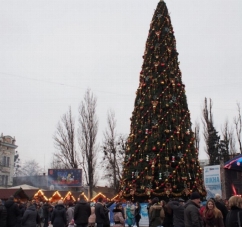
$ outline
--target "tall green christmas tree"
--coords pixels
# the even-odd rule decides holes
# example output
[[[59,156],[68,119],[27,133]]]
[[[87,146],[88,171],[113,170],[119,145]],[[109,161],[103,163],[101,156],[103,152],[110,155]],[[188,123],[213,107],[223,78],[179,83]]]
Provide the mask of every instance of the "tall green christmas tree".
[[[140,76],[140,82],[136,94],[135,104],[131,119],[131,125],[125,157],[123,165],[123,176],[120,182],[120,196],[129,199],[141,201],[153,197],[159,197],[164,199],[172,197],[187,197],[192,191],[197,191],[203,196],[207,195],[203,185],[202,172],[198,159],[198,151],[194,145],[194,134],[191,129],[191,121],[185,91],[185,85],[182,83],[181,72],[179,68],[178,55],[174,33],[169,14],[165,2],[161,0],[158,5],[151,22],[147,41],[143,58],[144,59]]]

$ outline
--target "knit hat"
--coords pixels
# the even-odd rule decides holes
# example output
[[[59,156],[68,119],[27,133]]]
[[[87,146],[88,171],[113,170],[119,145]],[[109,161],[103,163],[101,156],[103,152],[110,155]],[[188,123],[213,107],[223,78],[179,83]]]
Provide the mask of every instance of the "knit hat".
[[[200,194],[197,192],[193,192],[190,197],[191,200],[198,199],[200,199]]]

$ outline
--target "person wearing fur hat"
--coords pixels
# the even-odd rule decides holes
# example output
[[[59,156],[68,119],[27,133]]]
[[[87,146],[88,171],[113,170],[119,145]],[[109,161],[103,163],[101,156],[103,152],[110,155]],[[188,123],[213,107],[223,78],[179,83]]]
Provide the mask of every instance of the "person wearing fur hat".
[[[114,210],[113,208],[114,218],[113,216],[114,222],[115,223],[113,227],[124,227],[125,225],[125,220],[123,214],[123,208],[121,203],[120,203],[116,204],[116,206]]]
[[[193,192],[190,197],[190,200],[185,204],[184,209],[185,207],[184,213],[184,217],[185,227],[202,227],[203,225],[202,219],[199,211],[200,209],[200,194],[197,192]]]
[[[161,204],[159,204],[159,199],[156,197],[152,199],[152,204],[149,210],[149,227],[154,227],[161,226],[163,224],[164,218],[165,217],[164,210]]]

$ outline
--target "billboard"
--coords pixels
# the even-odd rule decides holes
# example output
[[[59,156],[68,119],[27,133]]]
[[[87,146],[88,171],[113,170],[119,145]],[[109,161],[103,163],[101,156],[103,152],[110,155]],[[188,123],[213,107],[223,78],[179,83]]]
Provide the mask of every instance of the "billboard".
[[[221,184],[220,169],[220,165],[215,165],[211,166],[205,166],[204,169],[204,183],[206,188],[207,194],[207,199],[214,198],[215,194],[218,194],[222,196]]]
[[[56,186],[77,187],[83,186],[82,185],[82,170],[80,169],[48,169],[48,185],[51,186],[51,185]]]

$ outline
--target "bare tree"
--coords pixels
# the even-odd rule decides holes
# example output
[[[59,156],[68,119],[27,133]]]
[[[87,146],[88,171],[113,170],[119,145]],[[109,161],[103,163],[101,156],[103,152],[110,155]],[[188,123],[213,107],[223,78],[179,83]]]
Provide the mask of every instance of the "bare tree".
[[[52,158],[52,160],[50,164],[50,167],[53,169],[65,169],[65,165],[62,163],[60,159],[58,159],[58,157],[54,155]]]
[[[22,165],[23,166],[19,168],[18,172],[18,176],[34,176],[39,175],[43,173],[43,169],[39,166],[39,163],[34,160],[29,160],[31,161],[27,161]]]
[[[217,135],[218,133],[215,128],[214,125],[213,121],[212,108],[212,101],[210,98],[209,103],[209,107],[207,104],[207,98],[205,98],[203,112],[203,116],[202,120],[204,128],[204,132],[203,133],[206,145],[205,151],[208,155],[210,160],[210,165],[219,164],[219,141],[220,137]]]
[[[200,134],[199,136],[200,130],[200,125],[198,121],[196,121],[195,124],[194,134],[195,140],[195,147],[199,152],[200,138]]]
[[[96,174],[97,156],[97,151],[98,147],[96,143],[97,136],[98,130],[98,120],[96,114],[97,100],[88,88],[85,94],[84,99],[81,103],[79,107],[79,133],[78,140],[81,151],[81,164],[84,174],[87,185],[89,185],[90,197],[94,196],[93,195],[93,188],[97,182]]]
[[[241,114],[240,105],[241,104],[237,103],[238,115],[237,117],[234,117],[234,122],[236,131],[237,141],[238,139],[240,153],[242,153],[242,144],[241,140],[242,124],[242,119]]]
[[[102,147],[102,150],[104,155],[103,159],[102,166],[104,169],[104,178],[109,180],[110,185],[114,188],[117,193],[119,189],[119,182],[122,176],[122,162],[124,161],[124,157],[126,144],[126,139],[121,134],[118,138],[118,136],[116,132],[116,125],[115,114],[113,111],[109,111],[107,119],[108,126],[105,132],[104,133],[104,139]]]
[[[222,139],[220,140],[220,144],[219,148],[220,150],[220,154],[223,158],[225,162],[229,160],[231,155],[233,156],[236,151],[235,150],[235,146],[234,142],[235,140],[233,134],[233,128],[229,128],[229,124],[228,120],[226,120],[222,129],[221,128],[222,135]]]
[[[76,168],[78,168],[78,156],[75,147],[75,124],[74,119],[72,115],[71,107],[69,107],[69,111],[65,114],[62,116],[61,120],[58,124],[56,132],[53,138],[54,138],[55,146],[57,150],[55,154],[57,163],[62,163],[62,166],[67,169]]]

